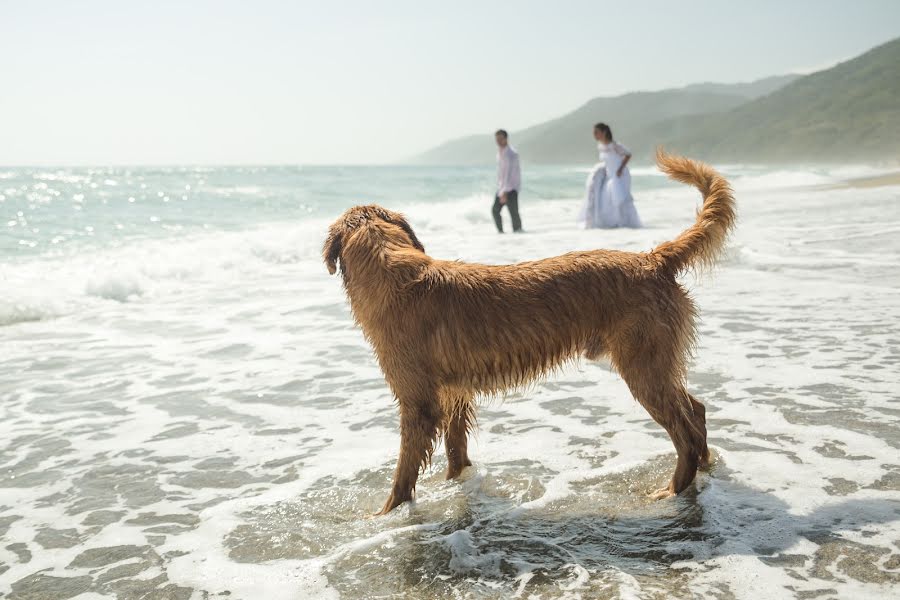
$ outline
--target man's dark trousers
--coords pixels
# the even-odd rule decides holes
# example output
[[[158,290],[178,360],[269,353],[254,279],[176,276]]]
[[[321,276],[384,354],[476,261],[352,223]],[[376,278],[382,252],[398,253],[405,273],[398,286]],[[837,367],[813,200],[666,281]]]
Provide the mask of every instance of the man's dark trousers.
[[[511,217],[514,232],[518,232],[522,230],[521,222],[518,210],[518,193],[515,189],[506,193],[506,201],[505,206],[507,207]],[[497,229],[502,234],[503,228],[501,216],[501,210],[504,205],[500,203],[500,195],[496,194],[492,212]]]

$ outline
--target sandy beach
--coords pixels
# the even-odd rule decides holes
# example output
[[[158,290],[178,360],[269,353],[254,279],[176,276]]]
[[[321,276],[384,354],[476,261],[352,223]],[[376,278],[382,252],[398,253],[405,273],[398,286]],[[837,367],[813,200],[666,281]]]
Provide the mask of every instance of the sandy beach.
[[[852,179],[848,180],[843,184],[845,187],[864,188],[890,186],[895,186],[900,185],[900,171],[894,172],[876,176]]]

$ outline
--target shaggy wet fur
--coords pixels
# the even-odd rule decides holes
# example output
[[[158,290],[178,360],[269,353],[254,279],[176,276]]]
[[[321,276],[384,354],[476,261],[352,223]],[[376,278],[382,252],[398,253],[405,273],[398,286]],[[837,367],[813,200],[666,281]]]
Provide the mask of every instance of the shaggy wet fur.
[[[654,494],[660,498],[684,491],[708,460],[704,406],[686,390],[686,364],[695,340],[696,308],[675,276],[695,265],[712,265],[735,221],[734,197],[726,180],[706,164],[658,152],[657,163],[672,178],[698,187],[704,199],[695,224],[675,239],[643,254],[606,250],[582,251],[532,262],[497,266],[438,260],[427,255],[408,222],[399,214],[374,205],[351,208],[330,227],[323,252],[328,271],[335,274],[339,265],[353,314],[372,346],[389,385],[399,402],[401,449],[390,494],[381,512],[386,513],[413,496],[418,473],[429,463],[437,438],[444,438],[449,463],[447,478],[456,477],[469,462],[466,436],[475,423],[475,396],[496,394],[531,382],[580,354],[590,359],[607,357],[649,415],[667,431],[678,453],[676,468],[668,487]]]

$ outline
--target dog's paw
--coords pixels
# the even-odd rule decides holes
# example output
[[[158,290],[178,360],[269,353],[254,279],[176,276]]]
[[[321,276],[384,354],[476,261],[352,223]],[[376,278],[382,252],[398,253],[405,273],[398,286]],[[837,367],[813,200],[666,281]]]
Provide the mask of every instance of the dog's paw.
[[[379,511],[375,513],[370,515],[370,518],[374,518],[373,519],[385,516],[391,513],[399,504],[396,504],[392,506],[386,505]]]
[[[712,450],[708,450],[705,455],[700,457],[698,465],[698,471],[708,472],[712,471],[715,466],[715,464],[718,459],[718,455],[713,452]]]
[[[467,469],[472,466],[472,462],[468,462],[464,465],[459,467],[453,468],[448,468],[445,478],[447,480],[460,479]]]
[[[381,510],[373,515],[373,517],[378,517],[388,515],[398,507],[406,503],[413,503],[413,496],[398,496],[393,493],[391,493]]]
[[[653,500],[661,500],[666,499],[677,495],[667,487],[655,491],[648,494],[648,497]]]

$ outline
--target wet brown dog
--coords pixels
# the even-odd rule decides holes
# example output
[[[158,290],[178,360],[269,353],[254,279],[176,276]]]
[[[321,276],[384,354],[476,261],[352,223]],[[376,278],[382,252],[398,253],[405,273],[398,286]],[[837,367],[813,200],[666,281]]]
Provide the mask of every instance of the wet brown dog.
[[[322,252],[329,272],[336,273],[338,261],[354,317],[372,345],[386,380],[399,402],[401,449],[392,489],[381,513],[412,499],[418,474],[429,462],[437,439],[443,434],[449,463],[447,478],[456,477],[469,462],[466,435],[473,426],[476,394],[494,394],[524,385],[581,354],[591,359],[608,357],[639,402],[668,433],[679,455],[670,485],[654,495],[663,498],[683,491],[708,460],[704,406],[686,391],[686,364],[695,340],[695,306],[675,276],[693,266],[713,263],[735,221],[734,197],[726,180],[705,164],[659,152],[656,159],[661,169],[672,178],[698,187],[704,199],[695,224],[675,239],[643,254],[606,250],[575,252],[548,259],[512,265],[494,266],[438,260],[428,256],[404,216],[374,205],[351,208],[331,226]]]

